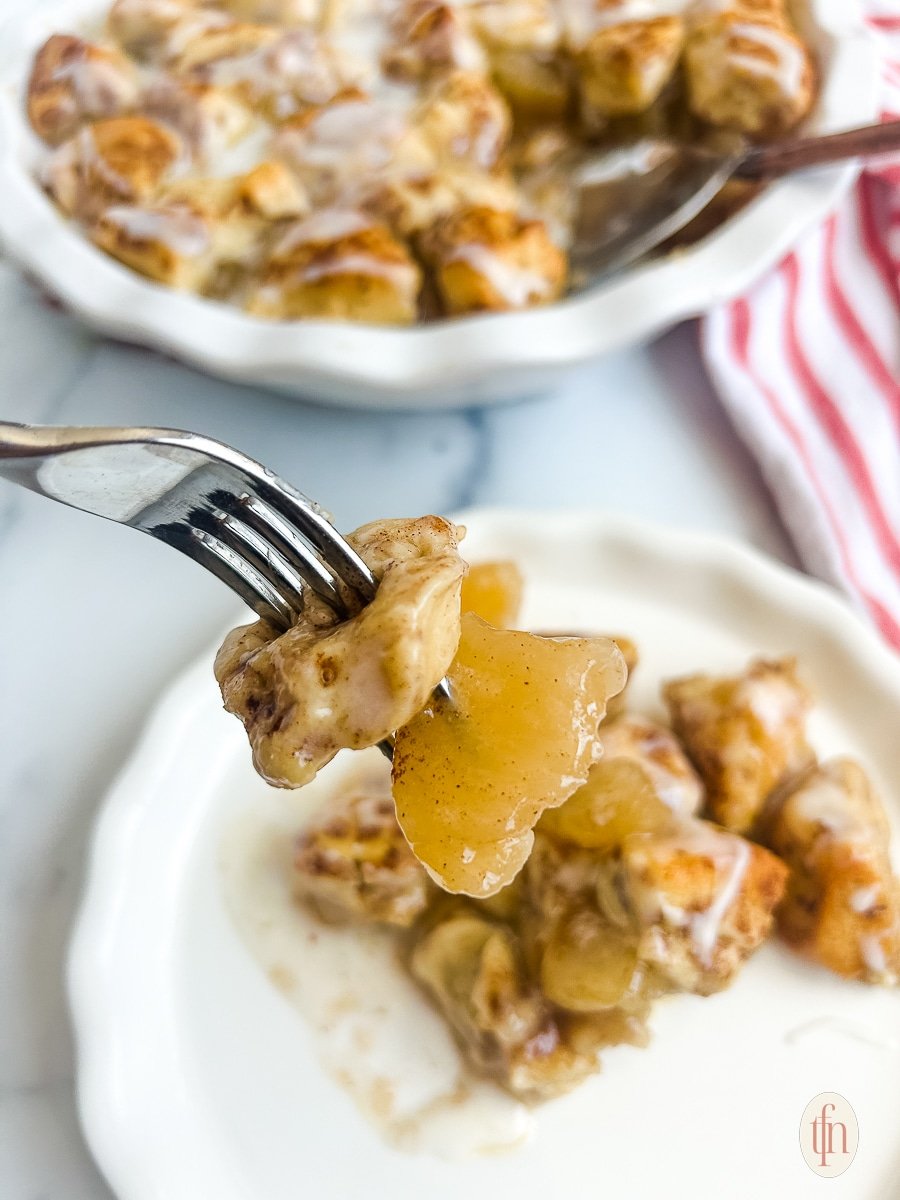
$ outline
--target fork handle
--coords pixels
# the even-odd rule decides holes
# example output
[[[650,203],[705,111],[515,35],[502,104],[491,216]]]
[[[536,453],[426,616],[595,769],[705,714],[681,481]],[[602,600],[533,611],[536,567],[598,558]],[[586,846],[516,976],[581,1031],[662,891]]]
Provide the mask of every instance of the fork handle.
[[[791,138],[751,148],[737,168],[736,176],[747,179],[761,179],[775,177],[797,170],[862,157],[868,157],[900,151],[900,119],[823,136]]]

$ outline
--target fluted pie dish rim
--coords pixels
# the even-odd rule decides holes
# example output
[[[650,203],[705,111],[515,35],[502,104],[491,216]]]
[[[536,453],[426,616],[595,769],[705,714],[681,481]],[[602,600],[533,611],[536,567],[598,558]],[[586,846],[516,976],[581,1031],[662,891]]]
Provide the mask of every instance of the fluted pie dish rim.
[[[32,175],[38,142],[27,125],[22,99],[31,56],[43,39],[56,29],[75,28],[107,7],[96,0],[61,0],[36,14],[17,14],[6,22],[0,77],[0,241],[7,254],[89,325],[113,337],[153,347],[225,379],[268,387],[319,402],[369,409],[447,408],[513,399],[538,393],[571,369],[601,355],[621,349],[739,293],[770,267],[807,228],[827,213],[856,176],[853,163],[779,181],[696,246],[676,252],[545,307],[507,313],[472,316],[400,328],[315,320],[269,322],[223,304],[156,285],[106,256],[57,212]],[[865,29],[857,0],[809,0],[809,12],[820,56],[821,88],[812,128],[826,132],[866,123],[877,116],[877,48]]]

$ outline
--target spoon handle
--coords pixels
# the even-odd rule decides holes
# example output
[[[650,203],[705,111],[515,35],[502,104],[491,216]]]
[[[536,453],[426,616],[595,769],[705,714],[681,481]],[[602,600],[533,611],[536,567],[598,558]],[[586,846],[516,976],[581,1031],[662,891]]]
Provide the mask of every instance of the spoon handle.
[[[799,169],[861,157],[867,157],[900,151],[900,119],[823,136],[793,138],[753,147],[737,168],[736,173],[740,178],[757,179],[779,176]]]

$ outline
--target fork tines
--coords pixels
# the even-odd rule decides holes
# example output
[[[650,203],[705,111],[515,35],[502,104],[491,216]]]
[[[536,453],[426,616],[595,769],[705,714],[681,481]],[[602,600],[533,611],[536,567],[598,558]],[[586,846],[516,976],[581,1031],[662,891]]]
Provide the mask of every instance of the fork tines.
[[[243,455],[214,443],[205,450],[215,461],[204,463],[183,477],[165,495],[142,511],[130,522],[194,558],[234,590],[256,612],[278,628],[288,628],[302,608],[304,589],[309,588],[341,617],[354,612],[374,596],[377,585],[370,571],[315,503]]]

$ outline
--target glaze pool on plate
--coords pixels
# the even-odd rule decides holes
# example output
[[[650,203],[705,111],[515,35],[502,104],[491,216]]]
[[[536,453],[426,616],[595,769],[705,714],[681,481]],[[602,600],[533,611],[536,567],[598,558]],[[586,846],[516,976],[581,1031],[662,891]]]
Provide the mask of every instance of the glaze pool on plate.
[[[819,1184],[800,1156],[796,1130],[807,1102],[826,1087],[847,1097],[860,1119],[862,1151],[845,1177],[854,1200],[882,1200],[900,1168],[893,1119],[900,1100],[900,1016],[895,995],[832,978],[773,944],[763,947],[732,990],[710,999],[676,998],[658,1007],[649,1050],[622,1047],[607,1053],[603,1073],[538,1112],[532,1138],[512,1153],[444,1163],[392,1149],[321,1062],[319,1044],[296,1010],[248,952],[226,909],[220,862],[221,838],[266,790],[252,771],[240,725],[220,710],[208,653],[166,697],[103,809],[94,844],[88,890],[72,948],[70,986],[79,1050],[81,1111],[89,1143],[121,1200],[190,1200],[209,1195],[221,1200],[294,1200],[299,1192],[330,1198],[375,1195],[485,1198],[514,1193],[526,1200],[584,1193],[585,1178],[597,1194],[652,1197],[670,1193],[673,1182],[698,1197],[819,1196]],[[644,656],[635,680],[635,705],[655,711],[655,678],[692,668],[730,669],[754,653],[798,652],[820,703],[810,729],[817,747],[859,754],[883,788],[900,778],[896,717],[900,700],[900,665],[833,593],[726,541],[591,517],[482,512],[465,515],[470,557],[514,556],[530,581],[524,622],[590,625],[634,633]]]
[[[409,1153],[424,1153],[443,1158],[463,1158],[514,1147],[530,1134],[534,1121],[527,1107],[494,1085],[468,1072],[447,1026],[398,962],[396,940],[387,929],[323,925],[308,908],[293,901],[290,891],[290,866],[294,837],[314,809],[346,780],[352,786],[361,776],[390,777],[390,767],[376,748],[359,755],[345,753],[311,785],[289,794],[256,785],[220,838],[220,875],[226,907],[247,948],[271,982],[289,1000],[314,1038],[322,1068],[350,1094],[363,1115],[391,1145]]]

